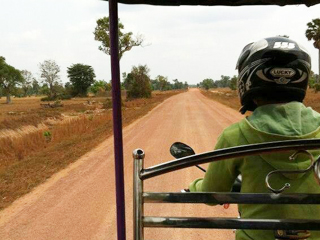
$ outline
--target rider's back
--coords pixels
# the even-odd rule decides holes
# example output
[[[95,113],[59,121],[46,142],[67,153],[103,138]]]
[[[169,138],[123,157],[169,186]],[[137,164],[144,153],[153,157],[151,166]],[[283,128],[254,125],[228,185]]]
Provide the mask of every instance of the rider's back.
[[[226,143],[229,147],[238,145],[287,140],[315,138],[320,138],[320,114],[298,102],[291,102],[286,104],[274,104],[262,106],[256,109],[252,115],[231,127],[230,130],[226,129],[222,137],[221,141],[228,141]],[[278,153],[247,157],[241,160],[234,160],[234,166],[229,166],[230,168],[235,167],[242,175],[242,192],[270,192],[265,185],[265,179],[267,174],[272,171],[277,169],[296,170],[306,169],[310,164],[310,159],[300,154],[295,161],[289,160],[289,156],[294,152],[280,154]],[[287,219],[319,219],[320,213],[320,206],[316,205],[252,205],[244,204],[239,206],[239,210],[243,218]],[[320,188],[315,179],[312,170],[304,174],[288,174],[284,175],[280,174],[273,175],[270,179],[271,186],[276,189],[280,189],[286,183],[290,183],[291,187],[284,192],[287,193],[320,193]],[[238,232],[239,236],[236,239],[251,239],[246,235],[253,236],[253,239],[274,239],[273,231],[250,231],[246,230]],[[312,237],[309,239],[320,239],[320,232],[312,232]],[[319,156],[320,152],[313,152],[315,157]]]
[[[216,149],[219,149],[243,145],[266,142],[300,139],[320,138],[320,114],[298,102],[292,102],[285,104],[274,104],[262,106],[256,109],[251,116],[225,129],[221,135],[216,145]],[[300,170],[308,168],[311,161],[303,155],[299,155],[294,161],[288,159],[294,152],[287,152],[285,153],[276,153],[259,155],[221,161],[210,163],[209,167],[204,179],[198,179],[190,185],[191,191],[216,192],[229,192],[234,181],[238,174],[242,174],[242,183],[241,192],[246,193],[270,193],[265,184],[265,179],[268,173],[277,169],[294,170]],[[320,206],[316,205],[286,205],[243,204],[239,205],[240,218],[267,219],[319,219],[320,213]],[[287,193],[320,193],[320,187],[317,183],[311,171],[304,174],[275,174],[270,179],[271,186],[275,189],[280,189],[286,183],[290,183],[291,187],[284,192]],[[237,240],[275,240],[273,231],[267,230],[237,230]],[[312,232],[311,239],[320,239],[320,232]],[[318,158],[320,151],[312,151],[313,155]]]
[[[241,53],[237,63],[238,75],[238,91],[242,107],[239,112],[253,111],[252,115],[233,125],[224,130],[216,145],[216,149],[232,147],[249,144],[300,139],[320,138],[320,114],[306,107],[302,103],[305,97],[311,68],[311,59],[305,48],[293,40],[283,37],[270,37],[246,45]],[[273,153],[215,162],[211,162],[203,180],[199,178],[190,184],[190,191],[223,192],[230,191],[235,178],[240,174],[242,175],[242,183],[241,192],[260,193],[266,193],[271,191],[265,186],[265,179],[268,173],[277,169],[290,170],[302,170],[308,168],[311,162],[306,155],[298,155],[296,159],[290,161],[289,157],[293,152]],[[262,205],[244,204],[238,206],[242,218],[289,219],[320,219],[320,207],[316,205]],[[279,189],[283,187],[285,183],[290,183],[291,187],[285,193],[320,193],[320,188],[310,171],[303,174],[273,174],[270,181],[272,188]],[[275,236],[271,230],[238,230],[237,235],[237,240],[274,240]],[[310,239],[320,239],[320,234],[313,231]],[[314,157],[319,157],[320,152],[313,151]]]

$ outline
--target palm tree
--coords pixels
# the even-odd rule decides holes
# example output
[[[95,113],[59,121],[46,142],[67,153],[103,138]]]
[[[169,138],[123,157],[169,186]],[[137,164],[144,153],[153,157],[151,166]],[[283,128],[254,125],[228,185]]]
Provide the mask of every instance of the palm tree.
[[[319,71],[318,82],[320,79],[319,80],[320,76],[320,18],[316,18],[318,19],[313,19],[312,22],[307,23],[308,29],[307,29],[305,34],[309,41],[312,40],[314,40],[314,47],[318,49],[319,53]]]

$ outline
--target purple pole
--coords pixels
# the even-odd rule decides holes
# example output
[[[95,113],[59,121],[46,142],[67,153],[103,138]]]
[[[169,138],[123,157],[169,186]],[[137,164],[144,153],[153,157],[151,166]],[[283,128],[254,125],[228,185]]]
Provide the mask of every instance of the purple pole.
[[[112,85],[113,114],[114,149],[115,163],[116,196],[117,216],[117,232],[118,240],[126,240],[125,214],[125,201],[124,184],[123,161],[123,151],[122,128],[121,105],[121,97],[120,76],[119,57],[118,34],[118,11],[117,0],[109,0],[110,41],[111,49],[111,63]]]

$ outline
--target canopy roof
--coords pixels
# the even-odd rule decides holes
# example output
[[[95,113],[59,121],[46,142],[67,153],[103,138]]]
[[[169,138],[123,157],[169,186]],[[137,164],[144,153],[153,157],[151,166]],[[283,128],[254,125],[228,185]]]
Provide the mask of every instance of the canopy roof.
[[[168,6],[191,5],[203,5],[210,6],[219,5],[230,6],[253,5],[277,5],[281,6],[288,5],[295,5],[302,4],[307,6],[311,6],[320,3],[320,0],[303,0],[305,1],[299,0],[118,0],[119,3],[130,4],[140,4],[161,5]]]

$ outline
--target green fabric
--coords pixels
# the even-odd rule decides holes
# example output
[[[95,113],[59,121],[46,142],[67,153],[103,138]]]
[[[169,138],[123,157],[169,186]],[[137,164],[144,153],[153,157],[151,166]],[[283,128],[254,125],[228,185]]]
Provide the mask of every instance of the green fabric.
[[[225,129],[218,139],[215,149],[218,149],[250,144],[257,143],[298,139],[320,138],[320,114],[298,102],[292,102],[285,104],[275,104],[262,106],[256,109],[251,116],[236,123]],[[189,187],[191,191],[206,192],[229,192],[238,174],[242,175],[242,185],[241,192],[246,193],[266,193],[270,192],[265,185],[265,178],[268,173],[276,169],[306,169],[310,164],[310,159],[300,154],[295,161],[290,161],[288,157],[294,153],[292,152],[286,153],[275,153],[252,156],[210,163],[206,173],[203,179],[198,179],[191,183]],[[320,206],[314,205],[260,205],[240,204],[239,209],[242,218],[283,219],[320,219]],[[284,192],[289,193],[320,193],[320,188],[315,179],[312,171],[305,174],[287,175],[276,174],[271,177],[271,186],[275,188],[279,188],[288,182],[292,186]],[[257,230],[238,230],[236,234],[236,240],[274,240],[273,231]],[[310,239],[315,239],[320,240],[320,232],[313,231]],[[312,154],[316,157],[320,155],[320,151],[312,151]]]

